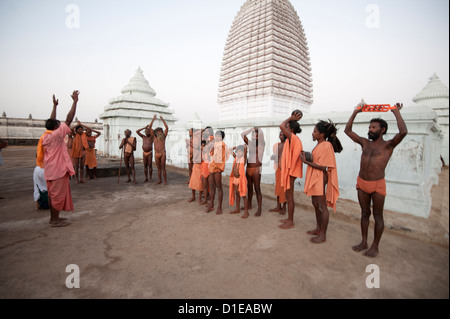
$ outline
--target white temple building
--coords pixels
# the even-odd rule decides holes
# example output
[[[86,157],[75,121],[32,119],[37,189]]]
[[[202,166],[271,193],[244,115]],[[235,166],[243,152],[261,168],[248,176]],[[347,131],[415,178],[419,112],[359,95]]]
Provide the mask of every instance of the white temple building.
[[[443,139],[441,155],[443,161],[445,165],[449,165],[449,88],[444,85],[436,74],[433,74],[429,79],[428,84],[412,99],[418,106],[424,106],[432,109],[438,114],[438,124],[442,127]]]
[[[230,29],[224,52],[219,86],[218,99],[220,114],[220,121],[277,117],[283,117],[290,114],[295,109],[299,109],[308,114],[313,101],[312,76],[308,44],[302,24],[292,4],[287,0],[247,0],[242,6],[234,20]]]
[[[169,108],[169,104],[159,99],[155,98],[156,93],[144,76],[140,66],[128,84],[121,90],[122,95],[110,100],[109,105],[104,108],[104,112],[99,116],[103,121],[104,154],[111,156],[120,156],[119,146],[124,136],[124,130],[130,129],[133,136],[137,138],[137,146],[135,154],[135,158],[142,158],[142,139],[136,133],[137,130],[144,127],[149,124],[156,113],[157,119],[153,124],[153,129],[160,127],[164,129],[164,125],[160,119],[161,115],[171,129],[177,119],[173,115],[174,111]]]

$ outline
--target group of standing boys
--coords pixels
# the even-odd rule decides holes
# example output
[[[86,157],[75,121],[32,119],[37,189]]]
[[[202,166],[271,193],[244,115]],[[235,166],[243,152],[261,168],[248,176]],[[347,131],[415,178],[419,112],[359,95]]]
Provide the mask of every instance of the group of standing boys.
[[[295,179],[303,177],[303,164],[307,165],[305,177],[304,193],[311,198],[316,217],[316,229],[306,232],[312,236],[311,243],[325,243],[329,217],[328,206],[335,211],[339,192],[338,177],[335,154],[344,150],[337,136],[337,126],[331,121],[319,121],[313,129],[312,140],[318,142],[311,153],[304,151],[299,135],[302,130],[299,123],[304,114],[297,109],[291,116],[281,123],[279,138],[281,143],[274,144],[271,158],[274,162],[275,174],[275,194],[277,198],[277,206],[269,211],[285,215],[287,206],[288,217],[280,221],[279,229],[289,229],[294,227],[294,213],[295,209],[294,192]],[[216,214],[222,214],[222,205],[223,193],[221,176],[230,155],[234,157],[229,184],[229,204],[237,207],[229,214],[237,214],[241,213],[240,198],[244,201],[244,214],[240,217],[249,218],[248,210],[252,209],[253,190],[255,191],[258,205],[255,216],[261,216],[262,195],[260,186],[263,154],[265,149],[264,135],[262,129],[257,127],[248,129],[241,134],[244,144],[233,147],[230,151],[224,141],[225,133],[221,131],[214,132],[212,128],[208,127],[204,129],[191,129],[186,144],[189,156],[189,186],[193,192],[189,202],[195,201],[195,191],[199,192],[199,204],[207,206],[206,213],[214,210],[215,192],[219,193]],[[352,247],[357,252],[368,249],[363,255],[374,257],[378,255],[378,247],[384,228],[383,210],[386,193],[385,170],[394,149],[407,135],[406,125],[400,113],[403,105],[398,103],[392,111],[396,119],[399,132],[390,140],[386,141],[382,138],[387,132],[388,127],[387,122],[380,118],[375,118],[370,121],[368,139],[358,136],[352,129],[354,118],[364,109],[360,106],[355,109],[346,126],[345,133],[356,143],[362,146],[361,164],[356,186],[362,214],[361,221],[362,243]],[[367,239],[372,203],[375,223],[374,240],[369,250]],[[251,133],[251,139],[246,138]]]
[[[153,151],[154,151],[155,162],[158,170],[158,180],[156,184],[162,184],[162,175],[164,178],[164,184],[167,185],[167,177],[165,164],[166,162],[166,154],[165,143],[169,128],[162,116],[160,118],[165,127],[165,131],[160,126],[154,130],[152,128],[154,122],[157,118],[156,113],[150,124],[145,127],[138,130],[136,132],[143,140],[143,163],[144,165],[145,183],[152,180],[153,167],[152,169]],[[136,179],[134,151],[136,151],[136,139],[130,135],[133,133],[128,129],[124,131],[125,135],[119,147],[123,152],[121,156],[124,160],[128,179],[127,183],[132,182],[137,185]],[[144,129],[145,134],[141,134]],[[133,177],[133,182],[131,179],[131,174]]]

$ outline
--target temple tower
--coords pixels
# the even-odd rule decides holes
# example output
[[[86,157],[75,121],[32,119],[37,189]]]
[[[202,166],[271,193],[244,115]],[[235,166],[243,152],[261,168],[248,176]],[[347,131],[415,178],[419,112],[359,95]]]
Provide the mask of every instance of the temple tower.
[[[222,63],[218,97],[221,121],[243,119],[269,118],[289,115],[293,109],[300,109],[307,114],[310,110],[313,100],[312,76],[308,44],[304,30],[296,11],[288,0],[247,0],[242,6],[232,24],[225,47]]]

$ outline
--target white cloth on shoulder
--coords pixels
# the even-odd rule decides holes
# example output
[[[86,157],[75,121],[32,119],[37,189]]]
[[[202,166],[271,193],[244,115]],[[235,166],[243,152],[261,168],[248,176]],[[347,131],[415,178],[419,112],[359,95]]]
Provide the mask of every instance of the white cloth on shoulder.
[[[40,197],[39,190],[40,189],[42,193],[43,191],[47,191],[47,186],[46,181],[44,177],[44,169],[43,169],[38,166],[36,166],[34,170],[33,176],[34,188],[34,201],[38,201]]]

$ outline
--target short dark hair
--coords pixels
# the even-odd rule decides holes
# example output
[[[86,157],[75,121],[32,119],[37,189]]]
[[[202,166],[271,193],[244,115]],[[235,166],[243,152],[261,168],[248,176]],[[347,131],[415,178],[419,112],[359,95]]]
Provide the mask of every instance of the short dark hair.
[[[75,129],[76,132],[79,128],[83,128],[83,126],[79,125],[77,125]]]
[[[155,134],[160,131],[163,132],[163,129],[160,127],[159,127],[155,129],[154,132]]]
[[[383,134],[383,135],[387,133],[388,129],[388,125],[386,121],[380,118],[375,118],[371,120],[370,123],[377,122],[375,123],[379,123],[380,127],[381,128],[385,128],[385,130]]]
[[[55,119],[49,119],[45,121],[45,126],[47,130],[54,130],[58,128],[60,124],[60,121]]]
[[[321,120],[315,126],[319,132],[319,133],[323,133],[326,140],[332,144],[335,153],[340,153],[343,149],[343,148],[340,141],[337,136],[337,127],[329,118],[328,122]]]

